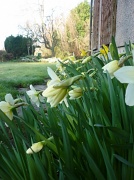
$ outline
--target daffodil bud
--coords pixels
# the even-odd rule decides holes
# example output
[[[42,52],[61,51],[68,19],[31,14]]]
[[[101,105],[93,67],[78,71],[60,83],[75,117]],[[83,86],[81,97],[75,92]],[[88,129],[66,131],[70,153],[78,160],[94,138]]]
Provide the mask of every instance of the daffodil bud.
[[[81,97],[82,95],[82,89],[80,87],[74,86],[73,85],[73,90],[69,91],[70,100],[71,99],[76,99]]]
[[[114,76],[114,72],[118,70],[120,68],[118,62],[120,61],[115,60],[110,62],[109,63],[102,67],[104,73],[108,72],[110,74],[111,80]]]
[[[90,56],[88,57],[86,57],[82,62],[82,64],[86,63],[92,60],[92,57]]]
[[[76,60],[75,56],[69,56],[68,59],[72,61],[75,61]]]
[[[26,153],[29,154],[31,154],[39,152],[43,147],[43,143],[42,142],[38,142],[38,143],[31,144],[33,145],[28,149],[27,149]]]
[[[33,144],[32,145],[29,149],[27,149],[26,153],[29,154],[31,154],[39,152],[41,149],[42,151],[43,146],[45,146],[49,143],[48,142],[54,139],[52,135],[51,137],[50,137],[47,139],[43,141],[38,142]]]
[[[72,77],[66,80],[62,81],[59,83],[53,86],[55,88],[66,88],[70,86],[75,82],[81,79],[82,77],[82,75],[78,75],[73,77]]]

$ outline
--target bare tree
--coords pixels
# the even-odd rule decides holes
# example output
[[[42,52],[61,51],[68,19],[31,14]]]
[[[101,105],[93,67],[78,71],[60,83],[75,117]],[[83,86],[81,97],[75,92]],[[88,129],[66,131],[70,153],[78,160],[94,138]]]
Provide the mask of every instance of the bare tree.
[[[51,14],[49,16],[45,16],[44,13],[44,0],[38,0],[38,8],[40,20],[36,23],[31,24],[27,22],[25,26],[20,28],[24,30],[23,35],[24,33],[26,37],[31,37],[29,38],[33,39],[33,45],[35,42],[41,45],[42,44],[48,49],[50,50],[52,56],[55,56],[55,48],[57,45],[59,41],[58,32],[58,28],[56,22],[55,22],[56,20],[54,16],[54,10],[52,10]]]

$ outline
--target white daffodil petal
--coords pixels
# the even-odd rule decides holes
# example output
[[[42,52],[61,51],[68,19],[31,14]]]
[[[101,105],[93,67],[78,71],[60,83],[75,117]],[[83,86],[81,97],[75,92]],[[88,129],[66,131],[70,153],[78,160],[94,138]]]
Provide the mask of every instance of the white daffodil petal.
[[[49,67],[47,69],[48,74],[51,78],[53,80],[59,80],[60,81],[59,77],[57,76],[53,70]]]
[[[31,91],[32,91],[36,92],[35,88],[31,85],[30,86]]]
[[[65,96],[63,100],[67,108],[68,106],[69,108],[68,102],[66,96]]]
[[[34,95],[36,93],[34,91],[30,90],[26,92],[28,95],[29,96]]]
[[[55,96],[49,96],[51,97],[47,97],[47,102],[50,103],[53,101],[54,97]]]
[[[2,101],[0,103],[0,109],[5,113],[7,117],[11,120],[13,119],[13,114],[11,110],[11,106],[12,107],[8,102]]]
[[[31,99],[31,101],[36,102],[38,101],[38,97],[34,95],[30,97]]]
[[[9,111],[10,111],[11,107],[9,103],[4,101],[1,101],[0,104],[0,109],[5,113]]]
[[[48,86],[54,85],[62,81],[58,80],[50,80],[47,85]]]
[[[35,103],[38,108],[40,105],[39,101],[36,101]]]
[[[114,73],[114,76],[122,83],[132,83],[130,84],[134,83],[134,66],[125,66],[121,68]]]
[[[7,117],[11,120],[13,119],[13,112],[11,111],[9,111],[5,113]]]
[[[14,105],[14,100],[11,94],[6,94],[5,97],[5,101],[12,105]]]
[[[39,94],[39,98],[38,96],[40,102],[44,102],[44,97]]]
[[[126,91],[125,97],[125,101],[127,105],[132,106],[134,106],[134,96],[133,98],[134,90],[134,84],[128,84]]]

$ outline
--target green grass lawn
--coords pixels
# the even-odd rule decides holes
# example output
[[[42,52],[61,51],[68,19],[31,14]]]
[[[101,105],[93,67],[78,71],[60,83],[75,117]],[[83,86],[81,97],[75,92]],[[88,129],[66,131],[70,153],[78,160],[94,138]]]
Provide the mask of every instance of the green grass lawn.
[[[18,93],[17,89],[21,87],[29,87],[30,84],[42,84],[47,77],[48,79],[47,68],[48,66],[52,68],[53,69],[55,69],[55,64],[46,63],[36,62],[24,62],[26,63],[20,62],[8,62],[4,63],[0,63],[0,100],[3,100],[5,95],[8,93],[11,93],[14,97],[18,95]]]

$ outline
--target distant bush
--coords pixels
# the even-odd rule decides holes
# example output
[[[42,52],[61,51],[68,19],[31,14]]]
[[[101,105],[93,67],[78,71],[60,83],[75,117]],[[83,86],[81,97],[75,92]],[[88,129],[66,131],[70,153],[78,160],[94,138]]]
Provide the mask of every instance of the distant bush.
[[[15,59],[20,58],[18,57],[24,56],[28,54],[31,54],[32,48],[32,40],[29,38],[28,38],[21,36],[17,36],[15,37],[11,35],[12,36],[10,36],[6,38],[4,43],[6,52],[8,53],[12,53],[13,54]]]
[[[3,59],[7,61],[12,60],[14,57],[15,56],[11,53],[6,53],[6,51],[3,55]]]
[[[26,62],[38,62],[40,60],[38,58],[32,55],[30,55],[28,56],[21,57],[20,56],[19,61]]]
[[[0,50],[0,56],[1,56],[7,51],[4,50]]]
[[[6,52],[4,50],[0,50],[0,62],[4,61],[3,60],[3,54]]]
[[[12,60],[14,57],[12,53],[8,53],[4,50],[0,50],[0,62]]]

